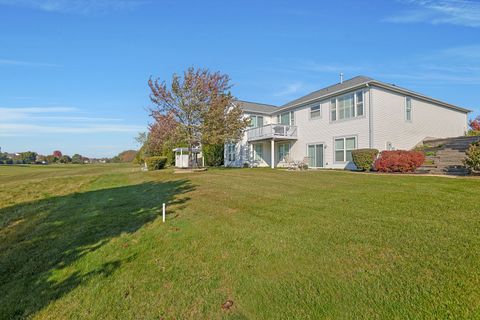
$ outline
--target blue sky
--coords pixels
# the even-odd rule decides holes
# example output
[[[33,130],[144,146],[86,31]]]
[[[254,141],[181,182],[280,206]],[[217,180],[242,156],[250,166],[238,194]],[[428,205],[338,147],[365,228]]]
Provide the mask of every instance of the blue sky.
[[[14,152],[32,150],[48,155],[57,148],[68,154],[79,153],[93,157],[112,156],[123,150],[137,147],[134,138],[138,132],[146,130],[149,119],[145,108],[149,106],[147,80],[151,76],[169,80],[174,72],[180,73],[189,66],[204,67],[229,74],[234,82],[233,94],[242,99],[274,104],[281,104],[314,90],[338,82],[338,72],[344,72],[346,79],[361,74],[392,83],[480,112],[480,2],[463,0],[345,1],[244,1],[76,0],[0,0],[0,146],[3,151]]]

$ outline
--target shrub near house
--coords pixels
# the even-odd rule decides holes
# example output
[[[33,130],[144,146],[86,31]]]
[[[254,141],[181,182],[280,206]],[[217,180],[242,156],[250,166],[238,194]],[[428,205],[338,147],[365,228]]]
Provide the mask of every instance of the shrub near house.
[[[478,143],[473,143],[466,152],[466,159],[464,160],[464,164],[470,171],[475,172],[480,172],[480,142],[476,142]]]
[[[159,170],[164,168],[167,161],[167,157],[159,156],[154,156],[152,157],[147,157],[145,158],[145,162],[149,171],[155,170]]]
[[[372,168],[376,158],[377,158],[379,151],[376,149],[358,149],[352,151],[352,155],[353,161],[358,169],[362,171],[370,171]]]
[[[399,150],[397,151],[383,151],[380,156],[375,162],[374,166],[377,171],[384,172],[397,172],[404,173],[413,172],[424,163],[425,159],[423,152],[417,151],[407,151]]]

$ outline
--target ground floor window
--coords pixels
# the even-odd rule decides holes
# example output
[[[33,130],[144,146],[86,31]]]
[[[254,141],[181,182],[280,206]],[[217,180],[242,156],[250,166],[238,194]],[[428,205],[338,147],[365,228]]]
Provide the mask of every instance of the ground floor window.
[[[308,156],[309,164],[308,162],[309,167],[320,168],[318,167],[323,167],[324,148],[324,144],[310,144],[312,145],[308,145]]]
[[[261,161],[263,158],[263,144],[255,144],[254,147],[254,157],[255,161]]]
[[[278,146],[278,160],[283,162],[288,155],[290,150],[290,144],[288,143],[280,143]]]
[[[235,161],[236,159],[236,145],[232,143],[228,143],[230,144],[227,144],[227,160],[230,161]]]
[[[353,160],[352,157],[352,150],[356,149],[357,142],[356,141],[356,137],[345,137],[341,138],[336,138],[335,141],[335,162],[349,162]]]

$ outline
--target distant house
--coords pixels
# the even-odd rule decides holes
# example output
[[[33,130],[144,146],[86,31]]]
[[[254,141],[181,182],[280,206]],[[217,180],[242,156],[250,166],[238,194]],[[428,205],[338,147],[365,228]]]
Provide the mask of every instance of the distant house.
[[[365,76],[358,76],[353,78],[316,91],[287,103],[280,107],[259,103],[240,101],[235,102],[243,109],[246,117],[251,118],[250,127],[245,132],[243,139],[238,144],[225,144],[225,166],[238,167],[248,165],[277,167],[286,165],[286,159],[302,160],[307,158],[310,168],[354,168],[352,161],[352,150],[360,148],[375,148],[380,150],[407,149],[413,148],[426,138],[440,138],[462,136],[467,131],[469,110],[390,84],[384,83]]]

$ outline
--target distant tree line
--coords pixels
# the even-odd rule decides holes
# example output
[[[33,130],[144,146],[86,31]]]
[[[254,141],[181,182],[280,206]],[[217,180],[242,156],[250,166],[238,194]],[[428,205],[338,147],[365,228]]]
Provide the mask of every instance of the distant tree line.
[[[132,162],[135,158],[137,151],[133,150],[126,150],[111,158],[91,158],[83,156],[77,153],[70,157],[69,155],[63,154],[60,150],[56,150],[49,155],[41,155],[36,152],[30,151],[15,153],[0,152],[0,164],[40,164],[44,165],[51,164],[79,164],[102,163],[127,163]]]

